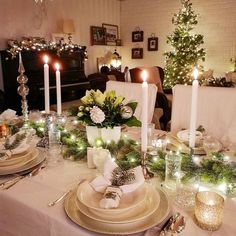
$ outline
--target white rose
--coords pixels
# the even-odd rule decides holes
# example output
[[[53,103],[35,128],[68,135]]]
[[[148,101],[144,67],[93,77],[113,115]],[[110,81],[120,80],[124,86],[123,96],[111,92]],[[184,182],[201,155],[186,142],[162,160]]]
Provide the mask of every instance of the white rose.
[[[83,112],[78,112],[77,116],[80,117],[84,116],[83,115]]]
[[[103,111],[98,107],[97,106],[93,106],[93,107],[90,111],[90,115],[91,119],[95,124],[100,123],[102,123],[105,119],[105,115]]]

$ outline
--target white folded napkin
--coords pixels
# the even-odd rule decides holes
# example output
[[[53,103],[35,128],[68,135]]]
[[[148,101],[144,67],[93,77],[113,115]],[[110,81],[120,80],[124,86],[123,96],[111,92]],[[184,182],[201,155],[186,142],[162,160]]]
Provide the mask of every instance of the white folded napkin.
[[[109,159],[105,162],[104,167],[104,171],[103,175],[96,177],[90,184],[93,188],[95,191],[103,193],[106,192],[107,188],[109,187],[115,187],[116,188],[120,189],[122,194],[127,193],[133,192],[134,191],[143,184],[145,180],[143,174],[141,166],[136,167],[129,171],[133,173],[135,178],[132,182],[133,183],[126,184],[119,186],[112,186],[112,178],[113,172],[118,166],[115,162]],[[117,205],[117,200],[121,200],[117,197],[112,201],[110,201],[112,200],[107,198],[106,194],[105,194],[103,199],[101,200],[100,205],[102,207],[106,206],[108,208],[113,208],[118,207],[119,203],[119,201]],[[121,195],[119,191],[115,191],[115,189],[113,188],[111,192],[117,192],[117,195],[121,196],[119,195]],[[108,191],[110,190],[112,189],[108,189]]]
[[[30,147],[30,143],[32,135],[32,133],[27,131],[26,136],[16,148],[10,150],[6,150],[6,154],[8,157],[9,158],[13,155],[15,155],[26,152]],[[21,134],[25,132],[26,131],[19,131],[19,132],[10,137],[10,145],[15,139],[17,134]],[[4,150],[4,145],[5,144],[1,143],[0,148]]]
[[[16,113],[16,111],[9,109],[5,110],[5,111],[1,113],[0,117],[0,121],[9,121],[13,120],[17,118]]]

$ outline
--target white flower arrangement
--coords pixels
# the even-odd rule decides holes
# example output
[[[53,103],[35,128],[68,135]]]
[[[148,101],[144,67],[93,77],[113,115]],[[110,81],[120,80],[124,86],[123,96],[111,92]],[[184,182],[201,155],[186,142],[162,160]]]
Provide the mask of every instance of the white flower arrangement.
[[[86,91],[86,95],[81,99],[83,105],[79,107],[79,111],[77,115],[78,116],[78,120],[86,125],[101,127],[109,127],[120,126],[124,124],[128,126],[141,126],[141,122],[133,115],[137,106],[137,102],[130,102],[127,104],[122,104],[125,98],[122,96],[116,96],[115,91],[108,91],[103,93],[100,91],[88,90],[90,91]]]

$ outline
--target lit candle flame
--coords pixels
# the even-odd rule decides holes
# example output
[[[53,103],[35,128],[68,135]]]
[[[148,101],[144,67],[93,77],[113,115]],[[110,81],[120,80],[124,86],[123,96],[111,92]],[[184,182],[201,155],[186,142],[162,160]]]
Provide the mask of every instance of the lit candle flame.
[[[58,69],[59,71],[60,67],[59,63],[55,63],[55,67],[57,71]]]
[[[143,82],[146,82],[147,80],[148,74],[146,70],[143,70],[141,74],[141,76],[143,80]]]
[[[44,60],[45,64],[47,64],[49,60],[48,56],[46,55],[44,55]]]

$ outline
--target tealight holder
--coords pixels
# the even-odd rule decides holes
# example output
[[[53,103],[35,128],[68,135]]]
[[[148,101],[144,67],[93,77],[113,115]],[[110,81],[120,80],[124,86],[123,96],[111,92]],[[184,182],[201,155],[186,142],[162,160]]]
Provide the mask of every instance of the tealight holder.
[[[218,194],[214,192],[206,191],[202,191],[204,192],[199,192],[196,194],[195,209],[195,213],[196,223],[203,229],[211,231],[215,231],[215,230],[219,229],[222,223],[223,213],[224,202],[224,198]]]

